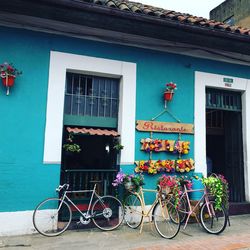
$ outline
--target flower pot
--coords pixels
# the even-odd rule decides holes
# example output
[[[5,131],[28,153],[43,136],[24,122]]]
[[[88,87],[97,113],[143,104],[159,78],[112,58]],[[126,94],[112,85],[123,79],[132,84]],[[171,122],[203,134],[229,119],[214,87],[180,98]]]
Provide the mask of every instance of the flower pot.
[[[16,76],[7,75],[9,76],[4,77],[3,79],[2,77],[2,82],[5,87],[12,87],[14,85],[15,77]]]
[[[167,194],[171,193],[171,188],[168,186],[167,186],[162,189],[163,193]]]
[[[128,183],[127,181],[124,185],[125,189],[129,191],[131,191],[135,189],[135,185],[130,181]]]
[[[164,100],[169,101],[171,101],[173,97],[174,93],[173,91],[168,91],[164,92]]]

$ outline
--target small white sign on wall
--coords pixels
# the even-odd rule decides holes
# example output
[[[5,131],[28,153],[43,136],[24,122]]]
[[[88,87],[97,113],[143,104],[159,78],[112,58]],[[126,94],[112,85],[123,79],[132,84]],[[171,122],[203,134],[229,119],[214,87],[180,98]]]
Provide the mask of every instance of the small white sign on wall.
[[[224,77],[223,80],[225,87],[230,87],[230,89],[233,85],[234,79],[232,78]]]

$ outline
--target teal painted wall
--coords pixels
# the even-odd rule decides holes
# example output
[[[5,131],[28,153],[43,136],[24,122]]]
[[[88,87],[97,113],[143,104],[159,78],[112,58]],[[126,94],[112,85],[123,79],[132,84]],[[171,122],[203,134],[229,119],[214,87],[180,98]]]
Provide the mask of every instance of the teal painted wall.
[[[51,50],[90,56],[133,62],[137,64],[137,99],[136,120],[148,120],[160,113],[163,108],[162,94],[166,82],[173,81],[179,85],[173,100],[169,105],[169,109],[184,123],[194,123],[194,71],[199,71],[223,74],[246,78],[250,78],[249,67],[193,58],[189,57],[143,49],[70,38],[36,32],[0,27],[1,36],[0,43],[0,63],[7,61],[12,63],[24,73],[16,81],[15,86],[10,90],[10,95],[6,97],[4,87],[0,86],[0,112],[1,116],[0,129],[1,133],[0,142],[0,211],[9,211],[32,210],[41,199],[54,195],[54,189],[59,184],[60,165],[43,165],[43,154],[45,123],[49,62],[49,54]],[[135,160],[148,160],[148,155],[140,150],[140,139],[148,137],[149,133],[136,132],[136,143]],[[191,140],[191,151],[187,157],[193,157],[193,135],[183,135],[182,140]],[[157,177],[146,177],[147,187],[154,187]],[[158,138],[177,139],[176,135],[153,134]],[[175,121],[169,114],[165,114],[157,120],[162,121]],[[154,154],[154,159],[167,158],[165,153]],[[123,166],[124,172],[132,172],[135,166]],[[168,157],[176,158],[170,155]]]

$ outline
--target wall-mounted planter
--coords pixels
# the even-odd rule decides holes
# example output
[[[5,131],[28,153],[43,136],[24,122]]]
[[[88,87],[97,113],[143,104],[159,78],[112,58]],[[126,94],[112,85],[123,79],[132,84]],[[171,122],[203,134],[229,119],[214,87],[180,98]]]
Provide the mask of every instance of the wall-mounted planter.
[[[22,72],[17,70],[11,63],[4,62],[6,63],[1,64],[0,67],[0,77],[2,78],[2,82],[4,86],[5,86],[7,90],[6,94],[9,95],[9,90],[14,84],[16,76],[17,76],[23,73]]]
[[[135,162],[136,166],[135,168],[135,172],[140,173],[148,173],[146,174],[153,175],[159,173],[168,173],[181,172],[179,173],[189,172],[195,168],[194,164],[194,160],[190,158],[191,159],[183,159],[173,160],[169,159],[165,160],[153,160],[143,161],[145,160],[137,161]]]
[[[190,149],[190,142],[188,141],[173,140],[169,140],[155,139],[147,138],[145,139],[141,139],[142,147],[141,145],[141,150],[148,152],[160,152],[164,151],[166,152],[184,154],[188,154]]]
[[[173,97],[174,93],[173,91],[168,91],[164,92],[164,100],[167,101],[171,101]]]
[[[15,77],[16,76],[7,75],[9,76],[7,76],[4,78],[2,78],[2,82],[5,87],[12,87],[14,85]]]

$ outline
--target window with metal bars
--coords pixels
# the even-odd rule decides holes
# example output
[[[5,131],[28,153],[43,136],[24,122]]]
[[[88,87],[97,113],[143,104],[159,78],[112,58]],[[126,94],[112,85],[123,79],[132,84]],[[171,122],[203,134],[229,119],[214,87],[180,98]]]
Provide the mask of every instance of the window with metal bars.
[[[232,111],[241,111],[242,107],[241,106],[241,94],[240,92],[230,91],[225,90],[213,89],[207,88],[206,91],[206,108],[216,109]]]
[[[119,94],[119,79],[117,79],[102,77],[86,75],[75,73],[67,72],[66,77],[65,101],[64,114],[66,115],[81,116],[98,117],[117,118],[118,114]]]
[[[223,110],[219,110],[207,109],[206,112],[206,128],[209,129],[224,129],[224,115]]]

